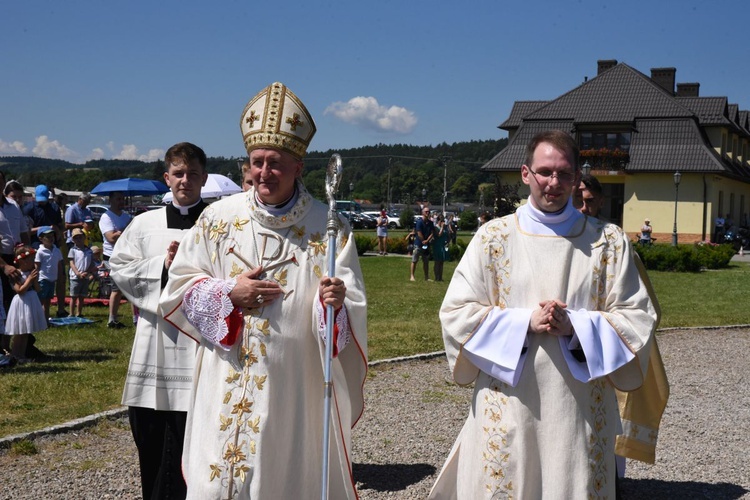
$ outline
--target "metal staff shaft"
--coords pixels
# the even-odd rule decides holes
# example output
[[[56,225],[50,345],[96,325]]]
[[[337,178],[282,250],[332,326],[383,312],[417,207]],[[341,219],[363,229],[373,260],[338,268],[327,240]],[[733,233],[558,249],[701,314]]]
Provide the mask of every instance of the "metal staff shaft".
[[[332,392],[333,387],[331,371],[333,354],[333,334],[335,318],[333,305],[326,305],[326,340],[324,378],[323,438],[321,500],[328,500],[330,439]],[[328,276],[332,279],[335,275],[336,243],[339,224],[336,209],[335,195],[340,181],[342,168],[341,158],[338,154],[334,154],[329,161],[326,178],[326,190],[329,206],[327,223],[328,245]]]

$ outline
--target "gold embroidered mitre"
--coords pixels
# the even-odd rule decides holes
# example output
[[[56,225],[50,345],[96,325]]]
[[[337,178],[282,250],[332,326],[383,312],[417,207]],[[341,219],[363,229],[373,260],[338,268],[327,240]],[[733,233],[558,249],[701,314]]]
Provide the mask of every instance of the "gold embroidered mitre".
[[[271,148],[285,151],[300,159],[306,154],[306,150],[316,131],[316,127],[312,118],[303,103],[283,83],[275,82],[264,89],[248,102],[242,114],[240,125],[245,146],[249,155],[253,149],[266,148]]]

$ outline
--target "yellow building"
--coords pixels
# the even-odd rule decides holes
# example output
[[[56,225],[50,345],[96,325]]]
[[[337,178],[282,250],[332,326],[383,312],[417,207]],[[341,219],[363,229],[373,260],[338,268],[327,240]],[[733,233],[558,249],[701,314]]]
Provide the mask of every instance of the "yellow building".
[[[607,200],[601,216],[621,226],[635,239],[645,218],[650,218],[654,237],[660,242],[671,242],[676,218],[679,243],[685,243],[711,239],[716,235],[715,224],[718,216],[731,220],[735,227],[747,226],[750,200],[750,113],[729,102],[726,97],[699,97],[699,83],[675,84],[676,68],[652,68],[650,77],[625,64],[612,60],[600,60],[597,76],[552,101],[517,101],[510,115],[499,127],[509,132],[509,145],[481,168],[487,171],[496,172],[504,182],[514,183],[520,180],[520,167],[524,161],[526,145],[537,132],[550,129],[566,130],[577,140],[581,151],[580,163],[600,180]]]

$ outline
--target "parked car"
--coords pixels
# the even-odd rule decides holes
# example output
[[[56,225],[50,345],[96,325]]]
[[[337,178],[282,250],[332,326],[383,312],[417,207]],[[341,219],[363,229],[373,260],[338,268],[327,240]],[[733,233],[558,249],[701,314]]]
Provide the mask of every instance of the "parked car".
[[[371,229],[375,228],[375,221],[367,216],[360,213],[345,211],[338,212],[349,221],[350,225],[353,229]]]
[[[377,226],[377,219],[365,213],[355,213],[363,222],[364,228],[369,229],[375,229]]]
[[[86,207],[91,211],[93,220],[98,221],[105,212],[109,210],[109,206],[97,204],[90,204]]]
[[[391,215],[387,215],[388,221],[388,229],[396,229],[402,227],[399,218]],[[380,215],[379,211],[367,211],[362,213],[374,218],[377,223],[377,219]]]

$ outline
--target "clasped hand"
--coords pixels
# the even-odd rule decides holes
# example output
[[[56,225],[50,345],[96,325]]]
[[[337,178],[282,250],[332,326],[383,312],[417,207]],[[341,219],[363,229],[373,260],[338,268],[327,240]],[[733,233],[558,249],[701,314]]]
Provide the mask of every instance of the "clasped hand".
[[[532,312],[529,329],[533,333],[546,333],[557,336],[565,336],[572,335],[573,331],[573,327],[569,316],[566,311],[567,304],[557,300],[541,301],[539,307]]]

